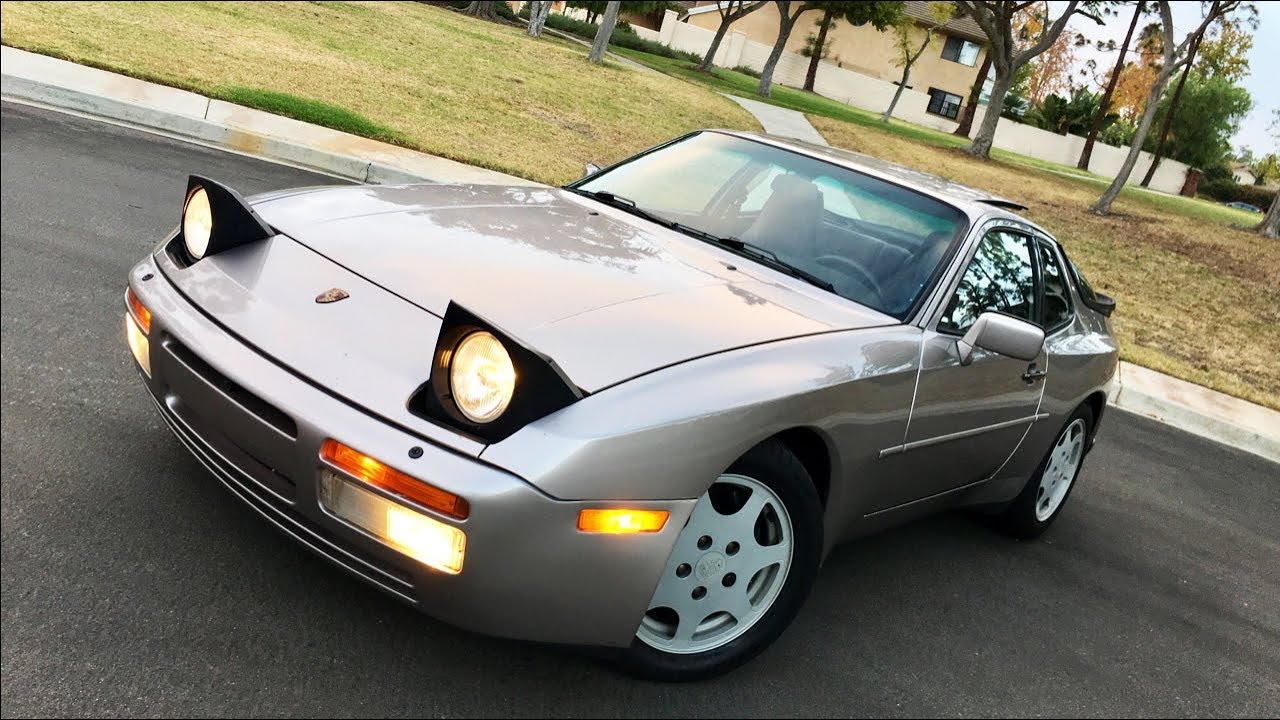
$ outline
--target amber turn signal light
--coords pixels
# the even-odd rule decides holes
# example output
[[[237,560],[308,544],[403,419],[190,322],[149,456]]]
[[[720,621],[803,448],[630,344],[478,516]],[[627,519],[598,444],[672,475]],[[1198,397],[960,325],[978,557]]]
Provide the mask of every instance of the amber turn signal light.
[[[465,499],[433,486],[388,466],[381,462],[333,439],[326,439],[321,448],[321,458],[356,479],[402,497],[419,505],[457,519],[466,519],[469,514],[469,504]]]
[[[129,311],[133,316],[139,327],[144,334],[149,334],[151,327],[151,322],[152,314],[149,309],[145,307],[137,297],[131,288],[127,286],[126,293],[126,299]]]
[[[669,517],[669,512],[664,510],[618,509],[585,509],[580,511],[577,524],[578,529],[583,532],[617,534],[651,533],[661,531]]]

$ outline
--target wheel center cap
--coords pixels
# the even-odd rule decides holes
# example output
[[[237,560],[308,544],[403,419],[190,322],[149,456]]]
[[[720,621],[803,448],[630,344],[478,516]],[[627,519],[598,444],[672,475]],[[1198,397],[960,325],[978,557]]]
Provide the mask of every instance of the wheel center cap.
[[[718,577],[725,567],[726,560],[725,556],[717,552],[709,552],[699,559],[695,567],[695,574],[699,581],[706,582]]]

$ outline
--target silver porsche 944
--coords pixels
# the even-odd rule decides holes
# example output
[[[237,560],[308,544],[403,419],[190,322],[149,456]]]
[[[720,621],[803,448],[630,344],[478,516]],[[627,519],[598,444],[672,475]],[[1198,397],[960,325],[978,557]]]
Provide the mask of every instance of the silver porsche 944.
[[[706,131],[688,134],[559,188],[425,185],[304,188],[249,197],[200,176],[190,178],[178,228],[130,271],[126,296],[126,338],[157,409],[177,437],[233,494],[298,542],[362,579],[449,623],[497,636],[602,648],[633,674],[674,681],[706,677],[740,665],[777,639],[801,608],[824,558],[836,544],[940,509],[980,507],[994,526],[1019,538],[1037,537],[1059,516],[1096,436],[1118,359],[1108,323],[1115,301],[1094,291],[1049,233],[1016,214],[1010,201],[862,156],[758,134]]]

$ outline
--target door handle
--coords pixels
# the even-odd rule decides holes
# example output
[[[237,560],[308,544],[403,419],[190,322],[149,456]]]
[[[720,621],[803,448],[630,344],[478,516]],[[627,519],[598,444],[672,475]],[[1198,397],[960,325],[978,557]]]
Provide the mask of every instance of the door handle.
[[[1047,369],[1037,369],[1033,363],[1022,376],[1022,379],[1029,384],[1033,383],[1037,380],[1043,378],[1047,373]]]

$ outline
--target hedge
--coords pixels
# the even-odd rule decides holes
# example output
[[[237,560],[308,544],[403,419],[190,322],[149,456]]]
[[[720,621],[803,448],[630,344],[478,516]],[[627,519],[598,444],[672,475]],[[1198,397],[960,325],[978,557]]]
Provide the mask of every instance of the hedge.
[[[1230,180],[1219,180],[1201,183],[1198,188],[1197,194],[1223,202],[1245,202],[1265,210],[1269,207],[1277,193],[1276,189],[1253,185],[1243,185]]]

